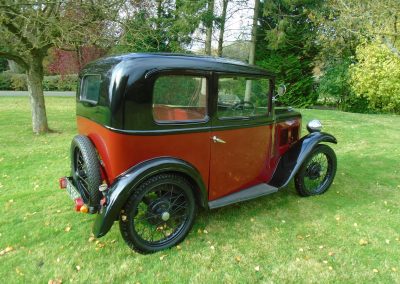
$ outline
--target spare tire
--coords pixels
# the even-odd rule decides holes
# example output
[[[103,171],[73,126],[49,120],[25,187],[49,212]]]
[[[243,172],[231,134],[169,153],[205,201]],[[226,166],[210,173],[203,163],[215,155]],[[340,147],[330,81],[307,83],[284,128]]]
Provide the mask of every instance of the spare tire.
[[[94,213],[97,212],[99,207],[101,196],[99,189],[101,182],[101,177],[100,164],[96,150],[89,138],[86,136],[78,135],[73,138],[71,145],[71,170],[75,186],[80,193],[85,204],[88,204],[90,213]]]

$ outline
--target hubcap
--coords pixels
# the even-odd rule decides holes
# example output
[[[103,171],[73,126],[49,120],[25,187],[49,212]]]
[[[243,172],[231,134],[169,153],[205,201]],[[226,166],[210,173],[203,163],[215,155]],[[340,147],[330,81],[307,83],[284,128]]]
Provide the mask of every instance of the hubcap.
[[[170,217],[170,213],[168,212],[163,212],[161,216],[162,220],[164,221],[168,221]]]

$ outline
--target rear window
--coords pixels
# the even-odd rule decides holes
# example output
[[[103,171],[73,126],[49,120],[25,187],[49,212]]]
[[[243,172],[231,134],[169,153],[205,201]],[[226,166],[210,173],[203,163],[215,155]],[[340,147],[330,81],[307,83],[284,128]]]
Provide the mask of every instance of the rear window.
[[[85,75],[82,80],[82,84],[80,98],[83,101],[85,101],[93,103],[97,103],[99,98],[101,82],[101,76],[99,75]]]

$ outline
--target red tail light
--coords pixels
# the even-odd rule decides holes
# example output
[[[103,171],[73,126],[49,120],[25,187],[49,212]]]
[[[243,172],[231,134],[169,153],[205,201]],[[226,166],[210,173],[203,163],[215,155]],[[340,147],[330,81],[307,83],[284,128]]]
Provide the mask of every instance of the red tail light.
[[[78,212],[80,212],[81,208],[84,204],[83,200],[81,199],[83,198],[78,198],[74,200],[75,202],[75,210]]]
[[[65,189],[67,186],[67,178],[65,177],[63,177],[59,179],[59,183],[60,189]]]

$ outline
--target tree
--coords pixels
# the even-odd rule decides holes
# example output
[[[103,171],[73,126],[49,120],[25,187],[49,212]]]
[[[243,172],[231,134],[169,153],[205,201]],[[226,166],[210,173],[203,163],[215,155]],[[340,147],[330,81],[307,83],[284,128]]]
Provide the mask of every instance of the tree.
[[[214,19],[214,0],[207,0],[207,12],[205,15],[205,23],[206,31],[205,50],[205,54],[207,55],[211,55],[212,38]]]
[[[224,37],[225,27],[226,21],[227,11],[229,0],[222,0],[222,10],[221,15],[219,21],[220,23],[219,28],[218,47],[217,51],[217,55],[221,57],[222,56]]]
[[[147,0],[131,4],[130,14],[124,27],[123,34],[117,45],[113,50],[114,53],[131,52],[141,52],[145,51],[149,52],[181,52],[185,51],[185,47],[191,43],[192,39],[192,35],[201,22],[206,1],[196,1],[196,2],[180,0]]]
[[[353,55],[356,48],[360,42],[375,40],[381,40],[395,55],[400,57],[400,4],[398,0],[388,0],[384,1],[366,0],[361,1],[357,0],[329,0],[322,2],[325,4],[309,11],[310,18],[319,24],[319,43],[332,54],[335,50],[342,51],[351,50]]]
[[[0,35],[2,39],[0,43],[0,56],[16,62],[27,74],[32,113],[32,131],[37,134],[44,133],[49,131],[42,85],[44,72],[43,61],[52,46],[74,46],[78,43],[100,43],[109,42],[109,38],[114,36],[113,32],[100,29],[106,27],[106,23],[118,15],[118,1],[99,2],[93,1],[82,1],[78,2],[72,1],[33,2],[9,0],[0,0]]]
[[[251,32],[251,38],[249,56],[248,63],[252,65],[254,65],[255,61],[256,39],[257,35],[258,21],[259,10],[260,2],[259,0],[255,0],[253,18],[253,20]],[[252,82],[251,80],[247,80],[246,82],[245,101],[250,101],[250,98],[252,86]]]
[[[259,16],[260,26],[257,32],[258,42],[256,54],[256,58],[257,64],[275,72],[277,75],[277,84],[284,83],[288,88],[287,94],[279,98],[279,102],[283,104],[304,107],[314,103],[317,99],[317,95],[314,89],[314,84],[313,71],[315,58],[318,54],[318,48],[315,43],[315,26],[308,16],[308,11],[319,4],[321,0],[272,0],[263,2],[263,15]]]

